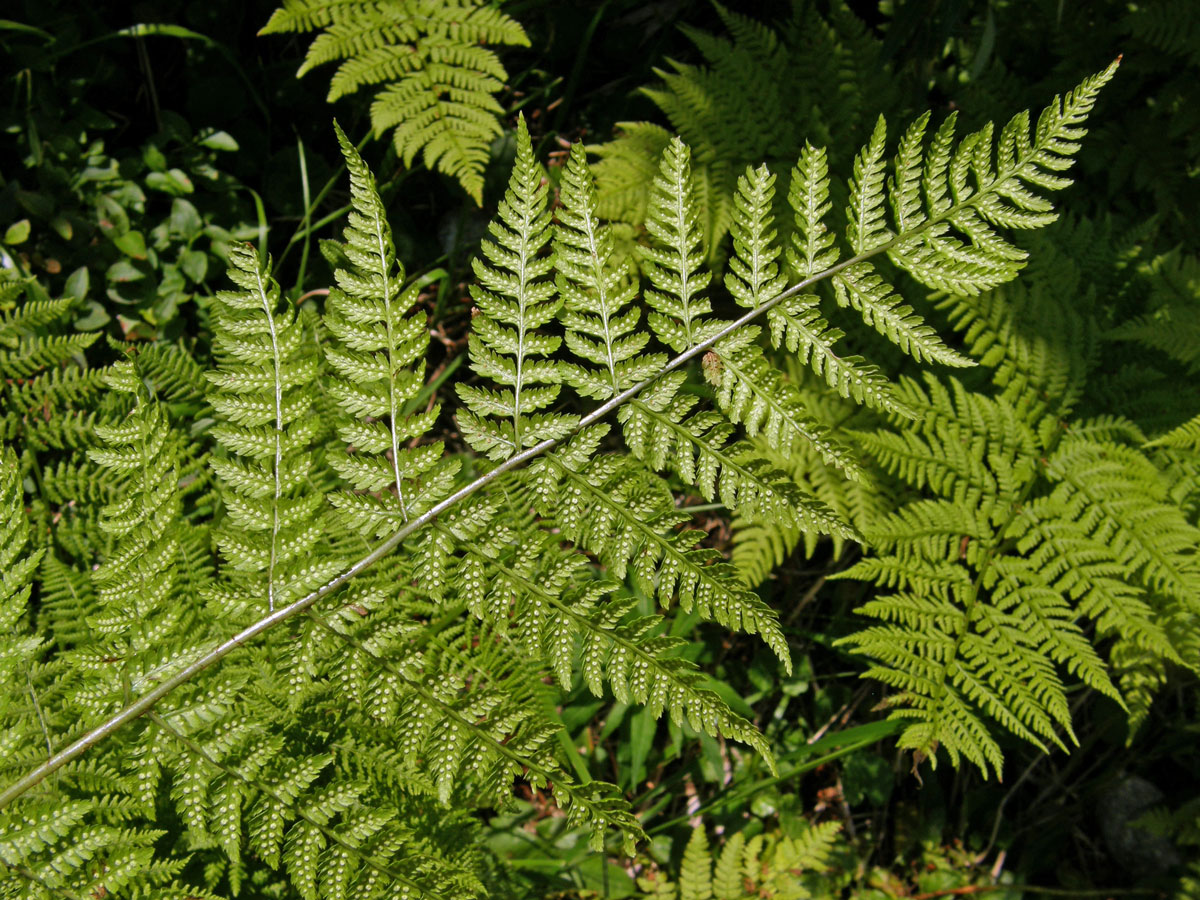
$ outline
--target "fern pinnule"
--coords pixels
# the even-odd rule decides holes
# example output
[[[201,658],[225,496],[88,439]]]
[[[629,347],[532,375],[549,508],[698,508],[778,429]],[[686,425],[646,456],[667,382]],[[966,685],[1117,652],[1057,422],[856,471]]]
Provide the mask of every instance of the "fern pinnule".
[[[458,463],[444,460],[441,441],[411,447],[404,444],[424,438],[441,410],[437,403],[420,413],[406,411],[423,384],[428,333],[424,313],[405,315],[417,300],[417,287],[403,288],[404,271],[396,256],[386,213],[368,168],[343,132],[334,125],[351,177],[352,208],[341,249],[350,267],[334,270],[338,285],[328,297],[324,324],[338,343],[326,349],[326,360],[341,378],[328,388],[344,414],[337,431],[354,452],[329,456],[330,465],[355,489],[332,494],[330,500],[353,526],[381,538],[448,494]]]
[[[466,408],[458,413],[459,428],[470,445],[495,460],[503,460],[548,438],[560,439],[570,433],[578,419],[574,415],[541,412],[557,400],[563,376],[561,365],[547,358],[558,349],[563,339],[538,331],[554,319],[561,304],[553,283],[544,277],[553,269],[553,259],[540,253],[552,239],[547,187],[541,166],[534,159],[530,135],[522,117],[519,123],[517,157],[505,197],[488,229],[495,240],[485,239],[480,246],[485,260],[477,258],[472,262],[479,284],[471,290],[478,311],[473,316],[469,347],[472,370],[501,386],[498,390],[459,382],[455,387]]]
[[[639,305],[628,306],[638,293],[638,280],[628,261],[615,256],[611,227],[602,227],[597,217],[597,201],[593,179],[582,144],[573,145],[562,176],[554,235],[556,283],[564,304],[559,316],[565,328],[565,343],[574,355],[593,365],[573,365],[564,377],[583,396],[605,400],[653,375],[667,362],[664,354],[642,353],[651,335],[637,328],[642,313]]]

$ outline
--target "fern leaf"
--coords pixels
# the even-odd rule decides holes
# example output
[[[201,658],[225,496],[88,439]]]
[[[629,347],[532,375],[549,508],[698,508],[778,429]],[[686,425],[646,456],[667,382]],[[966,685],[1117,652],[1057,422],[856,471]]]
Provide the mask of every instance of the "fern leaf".
[[[411,447],[427,433],[440,412],[437,403],[421,413],[408,413],[407,405],[416,395],[424,381],[424,357],[429,338],[424,315],[404,315],[415,304],[417,288],[403,289],[404,270],[396,258],[390,227],[371,173],[343,132],[334,126],[350,173],[353,205],[342,251],[350,267],[334,270],[340,287],[330,292],[324,325],[340,344],[326,350],[326,358],[343,380],[329,387],[345,416],[338,427],[340,437],[354,448],[352,453],[330,457],[330,464],[357,491],[334,494],[330,499],[352,525],[379,538],[446,496],[458,464],[442,459],[442,442]]]
[[[548,192],[540,166],[534,160],[530,136],[522,118],[518,128],[518,153],[506,196],[489,228],[494,240],[484,240],[481,249],[488,262],[475,258],[473,265],[480,284],[471,291],[479,312],[474,315],[469,344],[472,368],[482,376],[503,386],[499,390],[460,383],[455,387],[466,408],[457,414],[462,435],[476,450],[501,461],[548,438],[562,438],[574,428],[576,416],[539,412],[550,406],[558,396],[562,374],[560,366],[547,358],[561,345],[561,338],[537,331],[553,320],[560,306],[553,283],[545,279],[554,262],[539,253],[551,240]]]
[[[806,279],[830,268],[837,262],[839,252],[835,242],[836,237],[823,222],[833,206],[829,199],[830,182],[825,148],[806,143],[792,174],[788,195],[788,202],[795,216],[795,229],[787,260],[800,279]]]
[[[504,111],[495,98],[507,81],[507,73],[490,45],[529,46],[529,41],[519,23],[482,0],[390,0],[381,4],[357,0],[284,0],[262,30],[263,34],[322,30],[310,46],[298,77],[321,64],[339,61],[328,98],[330,102],[364,88],[378,88],[371,106],[371,123],[377,135],[392,130],[397,153],[409,166],[420,153],[425,165],[454,177],[478,204],[482,202],[483,177],[493,140],[502,133],[498,118]]]
[[[790,653],[774,612],[757,595],[741,587],[731,566],[720,562],[719,554],[695,547],[703,532],[674,530],[689,519],[647,484],[646,472],[622,457],[612,456],[590,460],[576,448],[581,444],[596,443],[608,428],[602,428],[577,436],[562,454],[551,454],[531,468],[539,502],[567,539],[597,555],[614,578],[623,579],[630,566],[636,584],[667,607],[676,601],[684,610],[732,629],[758,633],[790,670]]]
[[[731,509],[740,510],[754,518],[829,534],[853,535],[851,530],[814,498],[806,495],[789,479],[753,453],[748,443],[728,443],[734,428],[718,414],[704,411],[687,417],[698,398],[679,393],[684,375],[673,371],[617,412],[629,450],[656,471],[670,466],[688,483],[694,485],[707,500],[718,499]]]
[[[554,231],[555,264],[558,290],[564,302],[560,317],[566,330],[565,341],[572,353],[593,365],[570,368],[565,378],[581,395],[605,400],[655,374],[665,363],[664,355],[643,353],[651,335],[638,329],[641,307],[626,308],[638,293],[637,279],[627,261],[615,258],[611,229],[599,226],[595,188],[582,145],[576,144],[572,147],[560,186],[560,207]]]
[[[802,294],[786,300],[767,312],[774,347],[785,346],[794,353],[841,396],[872,407],[900,415],[913,415],[895,395],[892,385],[876,366],[866,363],[860,356],[843,356],[836,352],[834,345],[844,334],[839,329],[831,328],[818,309],[819,298],[811,294]]]
[[[229,275],[240,290],[219,292],[214,332],[221,365],[207,376],[213,386],[209,399],[221,422],[211,432],[229,455],[211,459],[229,515],[215,540],[239,578],[218,589],[213,598],[233,616],[285,606],[339,573],[341,561],[312,553],[325,534],[319,513],[325,496],[312,490],[307,480],[313,464],[311,448],[321,430],[311,410],[312,394],[308,387],[317,372],[311,331],[298,318],[290,304],[281,306],[278,285],[271,279],[269,261],[263,264],[252,247],[246,244],[232,249]]]
[[[104,446],[88,453],[114,483],[112,502],[102,509],[98,527],[112,539],[112,551],[93,574],[96,606],[88,621],[92,639],[70,654],[72,665],[81,672],[84,687],[76,693],[76,701],[93,713],[105,713],[143,692],[174,669],[196,657],[207,636],[198,623],[195,606],[180,602],[183,549],[189,527],[182,521],[177,463],[183,453],[158,404],[149,399],[134,361],[114,363],[107,377],[112,390],[133,396],[133,408],[124,419],[95,429]]]
[[[703,268],[704,254],[703,236],[696,218],[689,148],[676,137],[664,151],[659,172],[653,183],[645,227],[655,240],[655,246],[643,250],[643,264],[648,278],[655,288],[646,290],[645,300],[655,310],[648,315],[648,322],[661,341],[677,352],[681,352],[705,340],[717,331],[723,322],[702,318],[712,311],[711,302],[702,295],[712,276]]]
[[[7,700],[23,692],[19,685],[25,681],[28,669],[35,662],[44,641],[30,629],[28,605],[34,576],[45,550],[29,550],[30,528],[25,514],[23,493],[16,455],[5,446],[0,451],[0,635],[4,636],[0,648],[0,695],[6,698],[5,706],[0,706],[0,746],[15,751],[22,734],[18,729],[21,723],[11,721]]]

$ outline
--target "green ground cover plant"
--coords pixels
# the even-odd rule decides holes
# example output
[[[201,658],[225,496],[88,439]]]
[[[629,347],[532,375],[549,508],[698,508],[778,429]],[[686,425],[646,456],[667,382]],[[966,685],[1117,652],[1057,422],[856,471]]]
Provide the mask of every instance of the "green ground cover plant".
[[[288,2],[223,35],[220,12],[166,6],[141,22],[102,7],[74,20],[53,4],[0,23],[10,60],[0,216],[0,896],[25,897],[891,897],[1194,890],[1196,674],[1200,669],[1200,391],[1200,266],[1191,229],[1199,147],[1179,119],[1194,115],[1195,38],[1173,6],[1094,11],[1072,25],[1056,6],[783,6],[761,21],[717,5]],[[607,79],[605,37],[634,31],[658,50],[634,82]],[[327,105],[310,69],[337,60]],[[242,122],[204,95],[235,91]]]

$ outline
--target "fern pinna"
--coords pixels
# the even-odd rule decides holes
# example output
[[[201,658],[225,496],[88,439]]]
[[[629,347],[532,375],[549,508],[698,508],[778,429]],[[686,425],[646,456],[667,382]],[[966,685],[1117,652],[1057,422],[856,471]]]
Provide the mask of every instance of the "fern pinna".
[[[867,604],[864,614],[886,620],[848,642],[877,661],[870,672],[899,690],[889,701],[911,724],[901,742],[919,752],[999,766],[991,721],[1046,746],[1070,724],[1056,662],[1096,689],[1118,696],[1093,641],[1119,634],[1110,656],[1133,709],[1163,663],[1191,659],[1178,634],[1191,619],[1193,529],[1169,503],[1135,427],[1112,418],[1086,417],[1071,434],[1055,431],[1070,404],[1048,405],[1057,374],[1012,376],[1013,395],[994,398],[928,376],[893,381],[841,346],[845,336],[829,322],[845,308],[913,364],[968,368],[985,349],[983,315],[1026,258],[999,230],[1040,228],[1054,217],[1042,192],[1062,187],[1087,115],[1116,63],[1048,107],[1031,132],[1027,114],[955,141],[953,116],[932,131],[925,115],[904,131],[892,163],[880,119],[843,190],[832,182],[823,148],[805,145],[783,198],[767,166],[745,168],[731,194],[732,259],[725,280],[713,279],[689,146],[668,140],[653,176],[645,247],[626,259],[608,227],[583,148],[571,149],[555,205],[523,120],[510,184],[475,263],[469,376],[458,383],[457,434],[438,432],[439,406],[419,404],[429,330],[398,258],[373,176],[340,130],[353,204],[323,317],[289,303],[253,247],[233,250],[230,289],[211,302],[215,366],[202,379],[165,349],[117,347],[126,358],[105,370],[101,425],[75,420],[94,446],[72,457],[70,440],[35,442],[26,404],[3,422],[23,454],[3,456],[1,558],[15,559],[29,543],[19,473],[49,473],[49,453],[74,467],[35,485],[29,512],[41,523],[71,506],[81,525],[43,530],[33,560],[5,574],[0,621],[19,636],[0,670],[14,701],[0,708],[6,741],[37,739],[9,764],[0,798],[0,851],[6,892],[169,890],[199,896],[294,890],[304,897],[483,896],[491,861],[472,841],[479,823],[466,811],[507,804],[516,778],[549,793],[599,849],[612,837],[630,849],[644,834],[618,789],[593,777],[554,713],[555,698],[576,686],[773,757],[765,736],[715,692],[664,621],[672,605],[729,628],[756,633],[787,668],[791,649],[776,612],[690,525],[673,485],[727,505],[742,526],[781,530],[782,540],[864,540],[879,551],[854,569],[902,592]],[[0,324],[5,347],[27,348],[18,372],[47,403],[98,384],[77,358],[85,341],[55,340],[55,308],[28,304]],[[945,295],[972,338],[956,351],[892,286],[893,270]],[[292,3],[298,23],[351,37],[357,21]],[[872,429],[840,429],[831,410],[849,407],[888,417]],[[63,493],[97,467],[118,474],[70,504]],[[889,472],[922,496],[887,516]],[[107,848],[102,864],[64,847],[86,840]],[[180,825],[178,845],[159,842],[159,820]],[[35,625],[25,609],[30,582],[42,600]],[[795,222],[781,236],[780,208]]]

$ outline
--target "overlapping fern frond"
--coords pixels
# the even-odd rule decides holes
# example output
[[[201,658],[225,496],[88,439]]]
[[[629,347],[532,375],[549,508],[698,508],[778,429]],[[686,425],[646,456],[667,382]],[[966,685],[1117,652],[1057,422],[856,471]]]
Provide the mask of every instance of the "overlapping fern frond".
[[[1026,335],[999,332],[982,316],[960,318],[975,342],[992,347],[987,359],[1001,392],[994,398],[958,385],[904,383],[904,400],[923,414],[918,425],[862,433],[861,443],[886,470],[923,496],[866,529],[875,554],[846,573],[896,591],[866,603],[859,611],[879,622],[845,641],[875,661],[868,674],[893,687],[894,715],[911,721],[900,743],[934,759],[940,748],[955,762],[962,758],[999,773],[1003,757],[991,723],[1042,747],[1073,741],[1066,675],[1129,706],[1134,725],[1144,716],[1166,662],[1198,665],[1193,636],[1200,562],[1194,553],[1200,533],[1166,497],[1168,480],[1139,447],[1144,441],[1135,424],[1110,416],[1066,420],[1087,365],[1064,363],[1085,352],[1069,328],[1050,334],[1034,326]],[[1112,639],[1105,661],[1092,642]],[[985,311],[1006,301],[985,295]],[[1081,628],[1091,622],[1095,639]]]
[[[370,117],[377,136],[391,130],[397,154],[410,166],[419,153],[425,165],[454,177],[477,202],[482,203],[483,176],[493,141],[502,134],[498,118],[504,112],[496,97],[507,81],[506,71],[491,46],[529,46],[521,25],[494,5],[478,0],[386,0],[382,2],[335,0],[285,0],[262,29],[263,34],[321,31],[311,44],[297,76],[329,62],[339,62],[328,96],[330,102],[364,88],[376,89]]]
[[[0,438],[38,450],[86,447],[96,415],[86,406],[98,396],[103,385],[99,373],[88,368],[82,353],[96,341],[98,333],[62,333],[63,320],[69,315],[73,300],[34,300],[25,298],[28,281],[6,270],[0,274],[0,327],[0,425]]]

